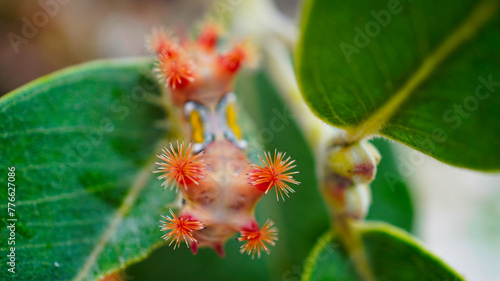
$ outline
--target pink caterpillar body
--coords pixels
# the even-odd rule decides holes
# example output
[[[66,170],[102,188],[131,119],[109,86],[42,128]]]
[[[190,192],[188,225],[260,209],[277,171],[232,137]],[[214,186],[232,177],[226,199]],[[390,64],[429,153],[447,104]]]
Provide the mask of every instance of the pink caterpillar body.
[[[237,123],[236,95],[232,91],[235,74],[250,58],[245,42],[235,44],[231,50],[223,53],[218,52],[219,29],[214,25],[207,25],[195,41],[186,40],[176,41],[165,32],[158,31],[154,33],[150,41],[150,47],[157,57],[159,77],[164,81],[174,104],[180,109],[183,126],[192,141],[187,145],[177,143],[164,148],[156,172],[160,174],[159,179],[164,181],[162,186],[175,186],[181,190],[183,203],[177,217],[171,209],[169,216],[163,216],[161,231],[166,231],[164,239],[172,239],[175,248],[183,241],[196,253],[198,247],[207,246],[212,247],[219,255],[224,256],[223,244],[236,233],[240,234],[239,240],[243,242],[241,252],[260,256],[262,250],[269,253],[269,245],[274,245],[277,240],[277,230],[269,219],[261,228],[254,217],[255,203],[274,186],[278,199],[293,191],[287,183],[298,184],[293,178],[294,161],[280,152],[266,153],[262,161],[263,167],[250,163],[245,152],[247,144]]]

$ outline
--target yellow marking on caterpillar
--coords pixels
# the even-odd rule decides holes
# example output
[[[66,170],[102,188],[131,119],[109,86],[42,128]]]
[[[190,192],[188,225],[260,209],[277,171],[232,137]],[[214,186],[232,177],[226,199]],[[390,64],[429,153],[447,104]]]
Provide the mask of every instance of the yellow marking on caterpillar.
[[[192,111],[189,117],[189,121],[193,130],[192,137],[195,143],[203,143],[204,139],[203,134],[204,136],[203,126],[200,115],[197,111]]]
[[[234,108],[234,104],[229,104],[227,107],[227,122],[229,127],[230,127],[237,139],[241,139],[241,131],[237,123],[236,112]]]

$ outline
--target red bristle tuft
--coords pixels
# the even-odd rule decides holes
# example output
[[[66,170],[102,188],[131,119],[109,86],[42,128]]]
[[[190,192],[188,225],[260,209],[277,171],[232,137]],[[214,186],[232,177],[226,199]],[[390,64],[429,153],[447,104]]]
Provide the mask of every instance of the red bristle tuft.
[[[172,58],[165,54],[159,54],[159,64],[157,70],[160,74],[161,78],[165,79],[166,84],[172,89],[181,88],[187,85],[195,80],[194,75],[194,68],[192,64],[182,55],[180,55],[176,58]]]
[[[178,46],[168,32],[163,29],[155,29],[152,33],[147,42],[147,46],[149,50],[158,56],[165,55],[171,59],[177,58],[181,54]]]
[[[248,255],[252,255],[252,260],[257,252],[258,259],[261,255],[261,250],[264,250],[268,255],[270,252],[270,250],[266,244],[270,245],[275,246],[275,241],[278,241],[277,234],[277,230],[274,226],[274,222],[267,220],[262,229],[254,230],[243,230],[239,232],[241,236],[237,241],[245,241],[244,245],[240,246],[240,253],[248,253]]]
[[[242,45],[244,44],[238,44],[231,50],[219,56],[219,63],[221,67],[222,67],[231,73],[233,73],[237,72],[240,68],[244,61],[246,61],[248,56],[244,46]]]
[[[207,51],[213,51],[217,45],[219,37],[221,32],[221,28],[218,25],[214,24],[206,24],[203,29],[199,36],[198,35],[197,44],[203,49]]]
[[[192,232],[203,229],[204,227],[200,221],[188,218],[182,217],[177,218],[172,210],[169,211],[172,217],[168,216],[162,216],[166,221],[159,221],[163,224],[159,226],[161,228],[160,231],[170,231],[161,237],[166,240],[173,238],[169,245],[175,242],[174,249],[178,247],[183,239],[189,249],[188,241],[194,243],[198,243],[196,239],[193,237]]]
[[[299,171],[291,172],[287,172],[297,166],[292,164],[296,161],[289,157],[285,159],[285,153],[275,151],[273,158],[270,152],[264,152],[265,160],[258,156],[264,165],[264,168],[254,164],[251,165],[254,169],[250,174],[251,183],[259,189],[266,193],[274,186],[276,189],[277,200],[279,201],[279,194],[284,201],[283,194],[289,197],[288,192],[292,193],[295,191],[286,183],[291,183],[297,185],[301,183],[293,179],[293,174],[297,174]]]
[[[225,257],[225,253],[224,246],[222,243],[216,243],[213,247],[215,251],[221,258]]]
[[[177,142],[177,151],[170,142],[170,148],[163,147],[161,155],[157,155],[163,162],[155,163],[159,165],[159,168],[153,173],[163,173],[158,178],[159,180],[166,179],[162,184],[165,188],[169,186],[172,188],[175,185],[171,184],[175,181],[178,185],[182,185],[186,190],[188,185],[193,184],[199,185],[198,181],[204,178],[205,172],[205,165],[200,162],[199,158],[203,152],[193,155],[193,150],[190,143],[185,151],[184,148],[184,144]]]

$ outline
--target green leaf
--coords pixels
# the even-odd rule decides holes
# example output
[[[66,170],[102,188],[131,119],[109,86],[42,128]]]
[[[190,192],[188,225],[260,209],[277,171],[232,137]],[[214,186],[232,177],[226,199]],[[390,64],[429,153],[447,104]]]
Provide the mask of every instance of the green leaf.
[[[307,0],[304,7],[301,36],[297,52],[297,74],[302,93],[312,110],[325,122],[349,130],[355,140],[376,133],[405,144],[449,164],[480,170],[500,170],[500,159],[496,151],[500,144],[500,118],[498,112],[500,105],[500,57],[497,53],[500,42],[499,0],[427,1],[370,0],[354,1],[322,0]]]
[[[185,248],[174,250],[165,247],[157,250],[150,258],[130,268],[127,272],[127,276],[140,276],[142,281],[155,281],[168,276],[172,280],[216,280],[220,281],[245,280],[299,280],[303,266],[303,262],[319,236],[329,228],[329,221],[326,208],[319,193],[312,154],[293,116],[264,73],[241,73],[236,87],[240,108],[248,113],[255,125],[254,129],[246,127],[246,133],[251,143],[260,143],[273,152],[275,148],[281,151],[285,151],[295,159],[300,172],[296,177],[301,183],[285,202],[276,202],[275,194],[271,192],[261,200],[256,209],[257,220],[262,223],[268,218],[274,220],[279,231],[279,240],[269,256],[264,254],[259,261],[238,253],[241,244],[234,239],[230,239],[226,246],[226,258],[221,259],[210,249],[200,249],[198,254],[194,256]],[[248,119],[240,115],[240,123],[248,123]],[[255,152],[250,152],[250,158],[255,162]]]
[[[407,233],[385,223],[364,223],[358,228],[370,263],[374,278],[378,281],[387,281],[398,280],[413,281],[442,280],[455,281],[464,280],[456,272],[445,264],[438,258],[429,252],[417,241]],[[328,233],[321,238],[309,256],[305,271],[301,281],[309,281],[330,280],[355,281],[359,280],[352,264],[339,242]]]
[[[378,149],[382,156],[381,162],[377,168],[377,174],[375,180],[371,183],[372,197],[372,201],[367,218],[369,220],[384,221],[410,232],[412,231],[414,214],[413,205],[405,178],[399,172],[397,168],[393,149],[391,145],[387,140],[381,139],[376,139],[371,141]]]
[[[2,245],[0,249],[2,268],[0,280],[94,280],[144,257],[161,243],[157,226],[161,214],[167,214],[166,203],[172,201],[173,193],[163,191],[151,172],[154,156],[165,142],[162,138],[174,135],[165,131],[158,122],[166,118],[163,112],[155,103],[160,97],[159,87],[150,75],[151,59],[131,59],[93,62],[61,71],[41,78],[3,97],[0,101],[0,156],[2,184],[7,185],[7,167],[15,167],[15,212],[16,224],[15,253],[16,257],[15,274],[9,273],[5,267],[10,248],[7,244],[6,232],[2,230]],[[7,192],[1,192],[0,197],[0,213],[7,214]],[[3,215],[4,226],[9,223]]]

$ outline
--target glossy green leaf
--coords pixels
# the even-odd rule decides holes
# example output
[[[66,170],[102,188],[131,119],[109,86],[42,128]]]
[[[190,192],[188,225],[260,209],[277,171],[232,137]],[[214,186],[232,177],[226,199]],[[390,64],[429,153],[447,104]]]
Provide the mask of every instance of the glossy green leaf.
[[[322,0],[307,0],[304,6],[302,18],[302,29],[297,52],[297,74],[302,93],[312,110],[323,120],[333,125],[349,130],[354,138],[361,138],[375,132],[405,144],[449,164],[480,170],[500,170],[500,158],[496,152],[500,142],[500,59],[497,53],[500,42],[500,0],[423,1],[373,0],[353,1]]]
[[[329,228],[329,224],[326,207],[319,193],[312,154],[290,111],[264,73],[241,73],[236,87],[240,108],[248,113],[255,125],[255,129],[246,127],[246,134],[252,143],[260,143],[268,150],[285,151],[297,161],[297,169],[301,171],[296,177],[302,184],[294,188],[296,192],[290,195],[286,202],[276,202],[275,194],[271,192],[261,200],[256,209],[257,220],[262,223],[268,218],[274,220],[279,231],[279,240],[269,256],[264,254],[259,261],[238,253],[240,243],[232,238],[226,245],[227,258],[221,259],[210,249],[200,249],[198,254],[193,256],[188,249],[183,248],[175,250],[166,247],[158,249],[146,260],[130,268],[127,272],[128,277],[139,277],[144,281],[156,281],[161,276],[168,276],[173,280],[216,280],[220,281],[245,280],[299,280],[303,267],[303,263],[318,237]],[[257,160],[254,152],[250,152],[251,161]],[[240,123],[248,123],[244,116],[240,116]]]
[[[0,280],[93,280],[143,257],[161,243],[157,226],[160,215],[167,212],[166,203],[172,201],[173,194],[162,189],[152,173],[154,156],[165,142],[162,138],[170,136],[160,122],[166,118],[163,112],[156,104],[160,94],[158,86],[150,74],[151,64],[150,59],[133,59],[94,62],[71,68],[43,77],[3,97],[0,101],[0,143],[1,183],[7,187],[7,167],[15,167],[15,246],[15,275],[6,270],[7,256],[10,252],[5,231],[7,208],[7,191],[0,193],[0,210],[3,222],[0,251],[2,265]]]
[[[381,223],[364,223],[359,229],[360,233],[375,281],[384,281],[402,280],[409,281],[427,281],[440,280],[459,281],[464,279],[421,245],[422,244],[405,232],[387,224]],[[311,253],[301,281],[324,281],[328,280],[355,281],[360,280],[349,258],[338,241],[328,233],[320,239]]]
[[[372,201],[367,218],[367,220],[383,221],[386,222],[410,232],[412,231],[413,225],[414,211],[408,185],[405,178],[399,172],[397,168],[393,147],[387,140],[381,139],[376,139],[371,141],[377,148],[383,157],[377,169],[377,174],[375,180],[371,183]]]

